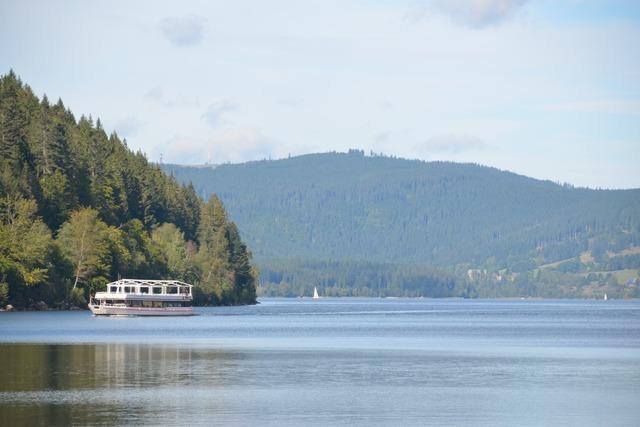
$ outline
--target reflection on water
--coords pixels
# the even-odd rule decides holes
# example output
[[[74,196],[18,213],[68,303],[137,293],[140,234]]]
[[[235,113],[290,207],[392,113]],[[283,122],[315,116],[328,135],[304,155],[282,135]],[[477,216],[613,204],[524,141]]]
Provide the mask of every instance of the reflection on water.
[[[110,401],[94,402],[100,395],[95,391],[104,387],[116,386],[123,376],[132,377],[134,385],[140,371],[134,367],[134,360],[126,361],[130,355],[135,357],[135,366],[139,363],[139,350],[135,346],[109,345],[98,346],[90,345],[5,345],[0,348],[0,363],[3,367],[0,384],[2,395],[0,410],[3,425],[29,425],[35,419],[46,420],[58,425],[71,424],[73,420],[83,420],[89,423],[106,423],[119,408],[115,403]],[[152,362],[148,366],[156,365]]]
[[[0,346],[0,363],[3,367],[0,391],[12,391],[16,392],[46,390],[91,389],[102,387],[151,387],[169,383],[176,384],[187,384],[193,376],[192,349],[172,346],[158,346],[127,344],[77,345],[53,345],[20,344]],[[214,359],[225,357],[223,352],[208,352],[199,356]],[[215,368],[215,362],[209,365]]]
[[[579,303],[545,304],[505,304],[453,302],[397,302],[390,304],[373,300],[308,305],[302,302],[265,302],[262,307],[211,310],[196,320],[90,318],[82,313],[20,313],[0,317],[0,426],[41,425],[319,425],[582,425],[635,426],[640,418],[640,303],[601,306]],[[31,342],[17,343],[19,334]],[[111,341],[90,343],[92,337]]]
[[[206,351],[195,353],[192,349],[169,345],[159,346],[130,344],[69,345],[8,344],[0,346],[0,425],[31,425],[39,419],[50,425],[87,424],[157,423],[172,422],[164,416],[173,414],[177,423],[180,410],[188,411],[192,403],[189,387],[205,381],[209,387],[224,382],[222,371],[233,372],[238,362],[233,356],[220,351]]]

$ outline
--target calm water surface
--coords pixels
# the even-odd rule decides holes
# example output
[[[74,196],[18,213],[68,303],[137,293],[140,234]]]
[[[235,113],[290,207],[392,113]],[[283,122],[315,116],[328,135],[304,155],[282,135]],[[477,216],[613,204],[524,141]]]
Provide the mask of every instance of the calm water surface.
[[[89,312],[0,313],[0,425],[274,425],[511,425],[640,426],[640,301],[498,301],[338,299],[306,300],[264,299],[259,306],[197,309],[201,316],[182,318],[154,318],[92,317]]]

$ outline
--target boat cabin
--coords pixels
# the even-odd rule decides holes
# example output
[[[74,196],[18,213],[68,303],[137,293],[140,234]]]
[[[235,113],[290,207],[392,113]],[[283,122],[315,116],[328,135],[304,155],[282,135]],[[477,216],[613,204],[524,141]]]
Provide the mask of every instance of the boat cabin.
[[[175,280],[153,280],[131,279],[123,279],[107,284],[106,291],[97,292],[90,300],[89,307],[94,314],[153,314],[158,315],[183,313],[185,310],[190,313],[193,296],[192,292],[193,286],[187,283]]]
[[[158,308],[190,307],[193,299],[193,286],[187,283],[181,282],[177,280],[153,280],[131,279],[123,279],[107,284],[107,291],[97,292],[91,300],[89,304],[90,308],[101,308],[112,307],[127,308],[131,307]]]
[[[99,292],[99,294],[111,295],[115,297],[120,296],[117,294],[138,295],[152,295],[163,296],[167,295],[182,296],[191,296],[192,292],[192,285],[176,280],[150,280],[128,279],[122,279],[108,284],[106,292]]]

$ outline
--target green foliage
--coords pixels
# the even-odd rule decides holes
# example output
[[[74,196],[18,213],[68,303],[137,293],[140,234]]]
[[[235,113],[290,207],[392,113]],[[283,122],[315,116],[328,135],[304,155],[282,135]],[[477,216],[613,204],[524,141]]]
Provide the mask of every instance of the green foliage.
[[[71,294],[69,299],[70,303],[74,305],[79,307],[83,306],[87,303],[85,298],[84,293],[81,288],[75,288],[71,290]]]
[[[75,268],[74,291],[80,281],[85,281],[90,278],[96,273],[105,269],[104,259],[107,255],[108,245],[108,226],[98,218],[98,212],[90,208],[84,208],[72,213],[70,219],[60,229],[58,239],[66,255],[72,262]]]
[[[47,279],[47,271],[45,264],[46,254],[52,241],[50,232],[44,223],[35,215],[36,209],[35,200],[26,200],[20,197],[14,198],[8,196],[0,200],[0,205],[2,209],[2,222],[0,226],[0,256],[3,260],[0,270],[1,277],[10,277],[9,281],[27,286],[37,285]]]
[[[348,154],[334,153],[305,155],[288,159],[212,167],[194,167],[163,165],[166,171],[174,175],[182,182],[192,182],[200,195],[217,194],[246,237],[257,260],[294,257],[300,259],[364,259],[377,262],[424,263],[447,268],[460,263],[469,263],[480,268],[487,258],[494,257],[498,263],[505,263],[509,257],[534,258],[540,263],[548,263],[573,257],[587,249],[594,238],[623,231],[640,246],[640,190],[593,190],[564,186],[478,165],[408,160],[379,156],[364,156],[359,150]],[[604,240],[605,249],[615,243]],[[621,245],[634,243],[628,240]]]
[[[626,255],[613,257],[609,257],[600,264],[599,268],[600,270],[609,271],[621,270],[626,269],[639,269],[640,274],[640,254],[632,254],[630,255]]]
[[[462,282],[457,283],[452,275],[439,270],[423,266],[365,262],[366,261],[313,261],[273,260],[262,263],[261,269],[260,290],[263,295],[296,297],[313,295],[314,286],[322,296],[409,297],[448,297],[452,296],[465,297],[473,297]]]
[[[181,182],[192,182],[201,196],[217,194],[251,246],[262,272],[261,280],[269,294],[294,295],[301,292],[308,265],[324,260],[337,260],[341,263],[367,260],[372,271],[403,269],[426,265],[454,273],[459,289],[469,287],[468,295],[519,296],[535,296],[539,291],[550,296],[552,284],[534,272],[539,266],[575,258],[584,251],[592,251],[597,265],[609,268],[638,265],[632,257],[608,264],[608,252],[640,246],[640,190],[592,190],[542,181],[479,165],[407,160],[375,155],[368,156],[356,149],[346,153],[313,154],[281,160],[211,167],[162,166]],[[597,267],[581,266],[574,262],[561,265],[568,276],[557,276],[562,283],[582,280],[578,275]],[[323,273],[317,268],[308,277],[307,290],[327,275],[336,275],[334,263],[327,263]],[[265,275],[272,271],[274,260],[284,264],[277,269],[297,279],[273,280]],[[466,274],[469,269],[489,270],[481,279],[470,279]],[[558,291],[557,295],[582,295],[567,284],[566,291]],[[358,294],[350,280],[344,292]],[[401,285],[396,295],[406,295]]]
[[[2,308],[6,306],[9,300],[9,288],[8,284],[4,282],[0,282],[0,308]]]
[[[74,204],[74,198],[70,193],[67,177],[59,170],[57,170],[51,174],[40,176],[40,185],[42,192],[42,208],[41,210],[43,217],[49,219],[48,226],[53,229],[57,229],[67,218],[69,211]]]
[[[586,266],[580,261],[579,257],[563,262],[557,265],[556,270],[566,273],[576,273],[584,271]]]
[[[168,275],[187,282],[193,283],[198,280],[198,271],[194,263],[196,252],[195,245],[191,242],[185,241],[184,234],[173,224],[169,223],[165,223],[155,229],[152,234],[152,240],[159,249],[160,253],[165,257]]]
[[[198,229],[198,240],[201,244],[195,259],[200,273],[199,282],[204,295],[198,294],[203,303],[238,304],[255,300],[256,295],[255,284],[256,275],[250,264],[251,255],[244,244],[240,241],[236,226],[228,221],[226,212],[220,200],[215,196],[211,196],[200,212],[200,225]]]
[[[201,200],[191,185],[183,186],[157,166],[149,163],[142,152],[132,153],[116,134],[107,135],[98,120],[83,116],[77,121],[60,100],[52,106],[46,96],[41,100],[11,72],[0,79],[0,282],[7,284],[5,299],[17,307],[29,307],[42,302],[55,307],[84,304],[90,293],[104,288],[105,284],[120,277],[153,278],[179,278],[195,284],[204,303],[255,303],[255,276],[251,275],[250,254],[233,229],[219,200],[211,221],[202,224]],[[201,280],[201,266],[215,266],[205,282]],[[197,248],[200,235],[206,243],[204,249]]]

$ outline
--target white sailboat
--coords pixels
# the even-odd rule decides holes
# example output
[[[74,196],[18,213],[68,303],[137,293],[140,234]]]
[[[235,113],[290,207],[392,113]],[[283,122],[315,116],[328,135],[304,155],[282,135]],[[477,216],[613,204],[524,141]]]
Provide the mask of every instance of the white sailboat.
[[[605,292],[603,299],[605,301],[609,300],[608,299],[607,295]]]
[[[317,287],[314,287],[314,290],[313,299],[319,299],[319,295],[317,289]]]

